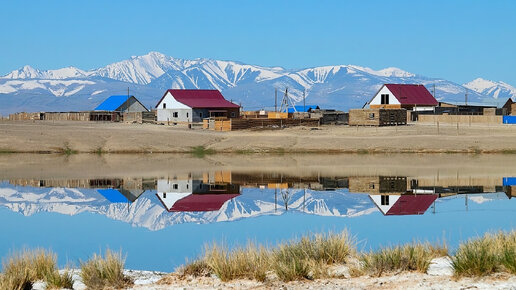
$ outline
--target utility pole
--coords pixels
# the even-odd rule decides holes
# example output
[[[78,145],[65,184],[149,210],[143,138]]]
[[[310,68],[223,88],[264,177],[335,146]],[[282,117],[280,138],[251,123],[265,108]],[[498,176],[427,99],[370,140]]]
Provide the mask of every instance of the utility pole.
[[[275,112],[277,112],[277,88],[275,88]]]
[[[130,99],[129,94],[130,94],[129,91],[129,86],[127,89],[127,99],[126,104],[127,108],[127,112],[129,112],[129,97]]]
[[[303,94],[303,112],[306,112],[305,97],[306,99],[306,89],[304,89]]]
[[[435,98],[436,97],[435,92],[435,82],[433,85],[433,97]]]
[[[465,100],[465,105],[467,105],[468,97],[468,90],[466,87]]]

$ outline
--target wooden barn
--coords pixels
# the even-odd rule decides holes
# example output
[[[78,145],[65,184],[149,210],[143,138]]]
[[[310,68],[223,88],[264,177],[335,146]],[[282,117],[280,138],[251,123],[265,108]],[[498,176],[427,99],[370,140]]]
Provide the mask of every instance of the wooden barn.
[[[349,112],[349,126],[386,126],[407,125],[407,109],[392,109],[376,108],[374,109],[351,109]]]

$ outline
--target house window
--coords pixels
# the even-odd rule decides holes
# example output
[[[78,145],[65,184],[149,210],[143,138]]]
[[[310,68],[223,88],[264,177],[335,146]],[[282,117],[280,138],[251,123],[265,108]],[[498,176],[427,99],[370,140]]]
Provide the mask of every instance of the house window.
[[[173,184],[173,189],[178,189],[178,184]]]
[[[186,113],[186,117],[188,118],[189,117],[189,113]]]
[[[381,104],[389,104],[389,94],[381,94]]]
[[[387,195],[382,195],[381,198],[381,205],[389,205],[389,196]]]
[[[231,112],[231,116],[233,119],[236,115],[235,112]]]
[[[370,189],[374,189],[375,187],[374,183],[370,183],[369,186]]]
[[[200,118],[203,118],[203,115],[201,111],[199,114]]]
[[[173,116],[174,118],[178,118],[178,112],[173,112]]]
[[[369,116],[369,118],[370,120],[374,120],[375,116],[375,114],[374,113],[370,113]]]
[[[166,103],[163,103],[163,109],[166,109]]]

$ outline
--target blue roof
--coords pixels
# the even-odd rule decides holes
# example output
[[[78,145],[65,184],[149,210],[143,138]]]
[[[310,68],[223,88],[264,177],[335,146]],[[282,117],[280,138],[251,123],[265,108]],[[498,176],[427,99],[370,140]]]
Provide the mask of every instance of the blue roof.
[[[99,111],[114,111],[118,109],[121,106],[128,100],[128,96],[126,95],[113,95],[115,96],[111,96],[108,98],[94,109],[94,110]]]
[[[516,177],[505,177],[503,180],[503,186],[515,186],[516,184]]]
[[[115,189],[98,189],[97,191],[109,201],[112,203],[114,203],[127,202],[128,200],[121,192]]]
[[[297,112],[307,112],[311,109],[314,110],[320,108],[316,105],[308,105],[304,106],[300,105],[302,106],[294,106]],[[293,113],[295,112],[293,108],[289,107],[287,112],[289,113]]]

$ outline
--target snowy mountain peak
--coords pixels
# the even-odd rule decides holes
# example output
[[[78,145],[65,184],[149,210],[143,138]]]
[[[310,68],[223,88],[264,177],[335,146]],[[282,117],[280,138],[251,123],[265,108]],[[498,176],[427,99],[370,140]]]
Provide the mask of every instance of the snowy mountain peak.
[[[25,66],[6,75],[1,78],[8,79],[50,79],[54,80],[72,78],[80,78],[87,77],[89,74],[86,72],[72,66],[67,67],[54,70],[49,70],[41,71],[32,67],[26,64]]]
[[[11,79],[27,79],[40,78],[42,73],[38,70],[28,65],[26,65],[21,68],[17,70],[13,70],[13,71],[2,77],[2,78]]]
[[[463,86],[476,92],[482,94],[490,96],[494,98],[503,100],[509,98],[516,99],[516,88],[502,81],[494,81],[488,80],[481,78],[476,78],[476,79],[463,85]]]

